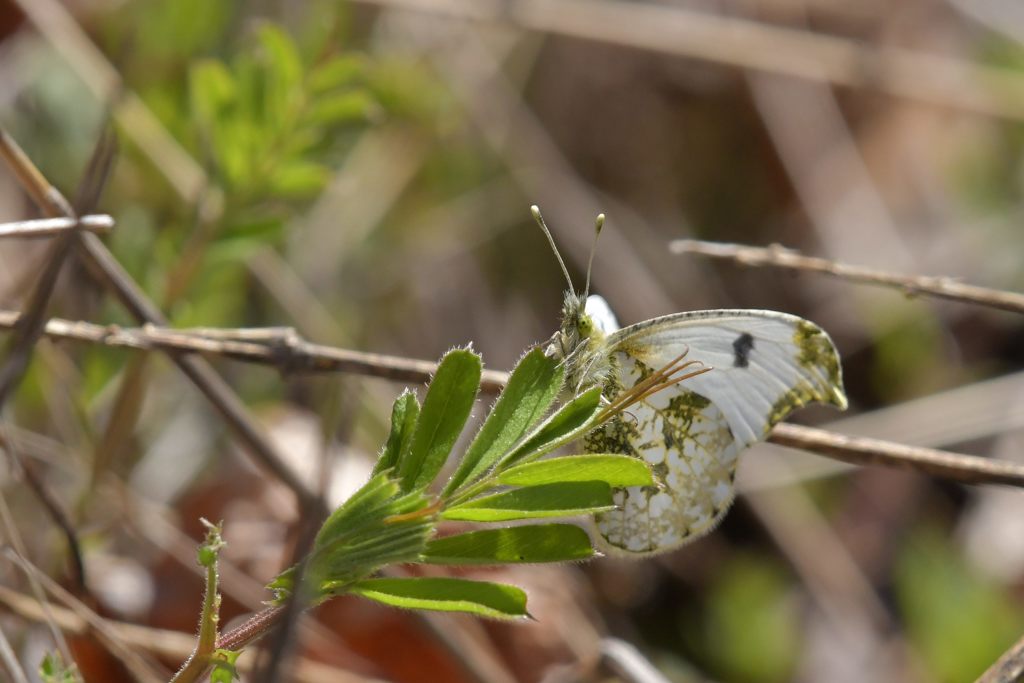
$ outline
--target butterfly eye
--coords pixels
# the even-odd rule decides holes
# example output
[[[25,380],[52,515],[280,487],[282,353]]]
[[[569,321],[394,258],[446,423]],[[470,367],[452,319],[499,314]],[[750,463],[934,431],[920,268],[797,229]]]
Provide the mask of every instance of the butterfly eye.
[[[593,322],[589,316],[584,315],[581,316],[577,325],[577,328],[582,336],[587,337],[593,332]]]

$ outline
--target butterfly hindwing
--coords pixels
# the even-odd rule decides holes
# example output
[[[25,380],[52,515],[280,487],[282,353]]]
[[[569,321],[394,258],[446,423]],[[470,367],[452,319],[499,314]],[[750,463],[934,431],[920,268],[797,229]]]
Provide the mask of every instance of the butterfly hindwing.
[[[615,492],[617,510],[597,516],[596,524],[606,550],[634,555],[653,554],[673,549],[711,530],[723,516],[734,496],[733,480],[739,451],[766,436],[772,426],[798,407],[814,401],[845,407],[838,357],[830,339],[820,328],[798,317],[769,311],[719,310],[684,313],[646,321],[611,334],[605,342],[613,370],[604,392],[610,399],[686,351],[686,359],[700,361],[713,369],[646,398],[587,437],[586,448],[589,452],[617,452],[642,458],[652,466],[657,487],[630,487]]]
[[[706,397],[677,386],[652,395],[588,436],[585,445],[588,452],[622,453],[641,458],[651,466],[658,487],[630,487],[614,491],[616,510],[596,516],[596,524],[607,548],[629,553],[650,554],[669,550],[712,529],[727,509],[733,498],[733,480],[739,447],[722,412]],[[622,376],[630,379],[650,370],[622,357]]]

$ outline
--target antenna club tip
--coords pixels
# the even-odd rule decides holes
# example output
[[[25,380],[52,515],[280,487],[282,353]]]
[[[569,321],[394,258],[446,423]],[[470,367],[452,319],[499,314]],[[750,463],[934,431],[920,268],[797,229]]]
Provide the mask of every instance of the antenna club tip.
[[[604,225],[606,217],[604,213],[600,213],[596,218],[595,223],[595,228],[596,232],[600,233]]]
[[[541,217],[541,212],[539,207],[535,204],[530,206],[530,211],[534,218],[539,220]]]

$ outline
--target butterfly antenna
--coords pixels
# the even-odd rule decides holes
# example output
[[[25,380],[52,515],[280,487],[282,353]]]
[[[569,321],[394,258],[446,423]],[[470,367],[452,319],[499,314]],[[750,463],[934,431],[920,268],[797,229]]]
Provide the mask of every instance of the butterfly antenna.
[[[558,250],[551,233],[547,226],[537,205],[531,205],[531,212],[533,217],[547,238],[554,254],[562,270],[568,284],[569,292],[575,292],[572,282],[565,264]]]
[[[590,252],[586,274],[586,283],[582,299],[586,300],[589,294],[592,267],[598,239],[604,225],[605,219],[605,215],[602,213],[597,216],[595,223],[595,232]]]

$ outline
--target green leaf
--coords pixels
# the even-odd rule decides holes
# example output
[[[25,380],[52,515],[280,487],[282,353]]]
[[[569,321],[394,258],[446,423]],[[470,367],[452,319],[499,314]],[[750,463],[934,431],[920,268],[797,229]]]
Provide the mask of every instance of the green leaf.
[[[512,372],[508,382],[480,429],[445,489],[445,495],[449,495],[463,484],[474,480],[493,466],[544,414],[554,401],[564,379],[564,370],[561,364],[545,355],[542,349],[536,348],[523,356]]]
[[[226,182],[230,183],[231,188],[241,193],[247,191],[251,185],[261,182],[263,178],[257,175],[255,159],[262,153],[263,143],[266,135],[254,121],[232,114],[231,118],[218,127],[216,137],[212,141],[216,149],[217,160]]]
[[[221,62],[214,60],[200,60],[192,66],[189,73],[189,92],[191,104],[194,115],[202,125],[209,127],[222,118],[222,112],[234,101],[236,94],[235,82],[230,72]],[[215,132],[211,129],[206,131],[211,134]]]
[[[351,122],[364,121],[372,117],[380,108],[377,102],[367,90],[352,90],[347,92],[341,92],[320,97],[313,102],[303,117],[303,122],[314,125],[335,125]]]
[[[322,94],[342,87],[351,85],[363,76],[366,70],[366,61],[364,56],[357,54],[347,54],[337,56],[322,64],[312,68],[308,76],[308,86],[313,93]]]
[[[414,393],[407,388],[393,404],[390,432],[383,451],[374,468],[373,474],[377,474],[387,469],[395,467],[408,453],[420,410],[419,404]]]
[[[498,484],[524,486],[573,481],[602,481],[614,487],[639,486],[653,486],[654,482],[649,466],[642,460],[627,455],[603,454],[588,454],[559,457],[531,462],[513,467],[500,474],[497,480]]]
[[[318,194],[329,180],[331,173],[330,169],[318,163],[306,161],[292,161],[279,164],[275,168],[269,182],[270,190],[276,196],[288,199],[300,199]]]
[[[449,352],[444,356],[428,389],[413,436],[408,457],[398,463],[402,487],[406,491],[425,486],[433,480],[447,459],[454,444],[462,430],[473,406],[480,383],[481,361],[478,355],[467,349],[457,349]]]
[[[515,586],[453,578],[378,578],[361,581],[353,586],[349,592],[392,606],[409,609],[423,609],[445,611],[467,612],[481,616],[499,618],[512,618],[529,616],[526,610],[526,594]]]
[[[269,123],[278,131],[282,131],[288,125],[298,106],[303,95],[301,87],[303,68],[300,56],[292,38],[278,27],[269,23],[261,25],[258,34],[258,40],[263,52],[263,61],[265,77],[263,106]]]
[[[593,550],[588,535],[582,528],[569,524],[544,524],[475,531],[432,540],[427,545],[421,561],[437,564],[460,565],[491,565],[517,563],[535,563],[576,561],[593,557]]]
[[[524,441],[502,460],[502,466],[517,462],[534,460],[581,436],[591,428],[600,408],[601,387],[593,387],[566,403],[532,432]]]
[[[265,97],[264,93],[266,85],[265,69],[255,57],[251,48],[236,53],[228,65],[234,79],[236,94],[234,106],[234,117],[236,121],[242,121],[251,126],[266,139],[263,122],[264,117],[263,110]]]
[[[478,498],[445,510],[442,515],[445,519],[489,522],[536,518],[573,516],[595,513],[614,509],[611,488],[607,483],[599,481],[583,481],[579,482],[564,482],[526,487]]]
[[[225,239],[251,239],[257,241],[264,247],[281,239],[284,231],[284,220],[279,216],[268,214],[265,210],[261,210],[258,215],[232,217],[231,222],[225,224],[218,233],[218,242]]]
[[[980,571],[966,560],[962,550],[943,528],[928,526],[911,530],[900,544],[894,572],[894,595],[899,617],[906,630],[908,640],[926,663],[933,681],[974,681],[1017,639],[1024,628],[1024,616],[1012,589]]]

